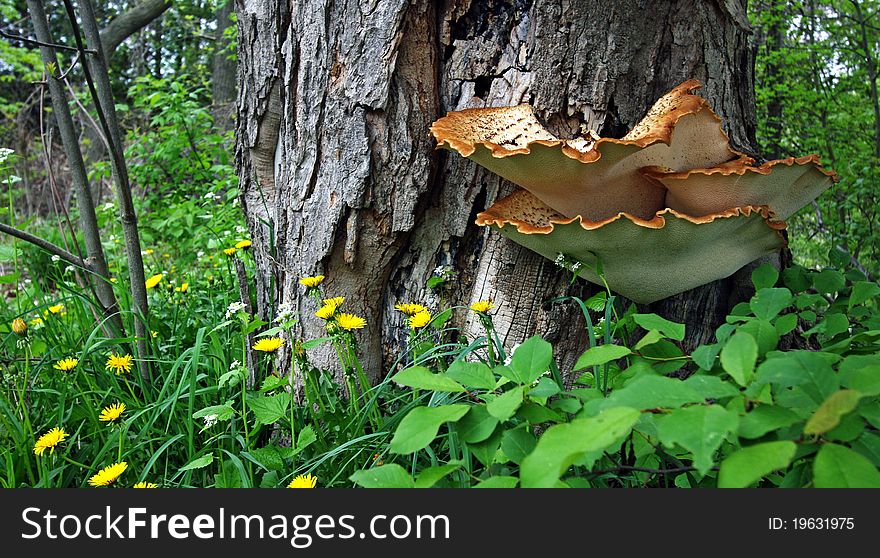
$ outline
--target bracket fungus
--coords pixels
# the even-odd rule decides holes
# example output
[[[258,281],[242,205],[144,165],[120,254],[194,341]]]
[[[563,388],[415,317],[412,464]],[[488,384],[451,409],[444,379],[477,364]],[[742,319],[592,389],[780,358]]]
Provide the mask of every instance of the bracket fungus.
[[[610,288],[638,303],[653,302],[729,275],[761,256],[784,248],[784,221],[830,186],[837,176],[821,168],[817,156],[784,159],[755,166],[754,160],[732,148],[718,118],[705,99],[692,93],[701,86],[697,80],[688,80],[659,99],[640,123],[621,139],[607,138],[562,140],[545,129],[529,105],[461,110],[450,113],[433,124],[430,130],[440,147],[451,149],[523,188],[500,200],[477,216],[477,225],[493,227],[516,242],[553,260],[562,255],[583,263],[579,275],[592,282],[603,284],[596,272],[598,263]]]

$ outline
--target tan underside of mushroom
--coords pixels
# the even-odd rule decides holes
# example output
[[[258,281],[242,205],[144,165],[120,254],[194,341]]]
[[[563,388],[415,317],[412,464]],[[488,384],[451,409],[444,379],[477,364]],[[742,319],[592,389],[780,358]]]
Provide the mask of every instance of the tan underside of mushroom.
[[[451,113],[435,122],[431,130],[439,145],[451,149],[530,191],[545,203],[565,216],[581,215],[592,220],[600,220],[623,212],[646,219],[665,208],[666,190],[639,170],[651,166],[674,172],[711,167],[742,155],[732,149],[717,117],[704,99],[691,93],[700,83],[692,80],[680,85],[658,100],[645,118],[621,140],[604,138],[591,143],[580,140],[562,140],[549,133],[537,119],[532,108],[527,105],[500,108],[472,109]]]
[[[650,303],[730,275],[758,257],[778,251],[786,244],[780,232],[786,224],[773,220],[767,207],[751,206],[737,207],[713,214],[695,218],[670,210],[661,211],[647,220],[621,213],[601,221],[583,220],[579,217],[567,218],[524,190],[517,190],[477,216],[477,225],[494,227],[516,242],[552,260],[563,254],[587,265],[578,275],[601,286],[602,281],[590,267],[601,261],[605,279],[612,290],[638,303]]]
[[[747,204],[769,206],[779,220],[785,220],[818,197],[836,178],[835,174],[821,169],[817,155],[798,158],[790,158],[768,162],[758,167],[750,166],[751,161],[736,160],[714,168],[695,169],[685,172],[671,173],[656,169],[644,169],[643,174],[660,182],[668,191],[665,203],[666,207],[691,215],[700,216]]]

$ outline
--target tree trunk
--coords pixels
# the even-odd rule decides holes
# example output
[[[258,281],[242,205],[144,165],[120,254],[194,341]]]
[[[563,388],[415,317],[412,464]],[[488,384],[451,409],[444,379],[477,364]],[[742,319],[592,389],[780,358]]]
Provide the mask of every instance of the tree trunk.
[[[559,3],[545,0],[482,1],[376,0],[366,3],[350,0],[281,3],[270,0],[238,0],[239,76],[237,155],[243,203],[256,247],[258,312],[267,319],[280,302],[290,302],[303,316],[300,333],[306,338],[322,337],[322,325],[297,278],[317,273],[327,275],[326,294],[346,297],[345,309],[367,317],[367,327],[358,335],[364,368],[376,378],[396,358],[407,333],[403,317],[392,309],[397,302],[420,302],[436,310],[492,297],[498,307],[494,322],[504,343],[511,346],[537,332],[554,344],[561,369],[569,370],[587,342],[580,310],[572,305],[547,306],[546,301],[562,294],[588,295],[595,288],[580,280],[569,290],[567,274],[553,263],[474,223],[475,216],[514,186],[465,159],[437,150],[427,131],[431,122],[451,109],[531,103],[553,134],[575,137],[583,127],[618,138],[641,119],[656,99],[686,79],[697,78],[737,149],[754,154],[755,115],[752,56],[744,0],[646,2],[639,0]],[[686,349],[711,338],[730,306],[744,295],[739,274],[643,308],[689,324]],[[437,290],[425,287],[439,265],[454,269],[456,277]],[[480,330],[472,314],[459,310],[451,322],[473,336]],[[334,356],[313,348],[309,353],[317,365],[333,366]]]
[[[227,0],[217,9],[215,41],[215,51],[213,56],[212,85],[212,113],[214,117],[216,127],[224,131],[232,130],[233,121],[232,116],[235,109],[236,85],[236,73],[237,65],[235,59],[230,59],[228,47],[231,42],[224,37],[224,31],[232,25],[231,16],[234,12],[234,0]]]

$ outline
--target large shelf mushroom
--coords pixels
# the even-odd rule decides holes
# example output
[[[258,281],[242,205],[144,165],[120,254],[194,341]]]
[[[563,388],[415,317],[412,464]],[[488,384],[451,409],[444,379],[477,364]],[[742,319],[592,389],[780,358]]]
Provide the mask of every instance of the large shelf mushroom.
[[[563,140],[546,131],[529,105],[462,110],[450,113],[432,124],[431,131],[439,146],[450,149],[524,188],[502,199],[477,217],[477,225],[494,227],[513,240],[553,260],[561,254],[586,264],[579,275],[601,285],[594,267],[601,260],[605,280],[612,289],[638,303],[649,303],[727,276],[757,258],[784,247],[783,220],[814,200],[837,176],[822,169],[816,156],[784,159],[754,166],[754,160],[732,149],[718,117],[704,99],[692,93],[700,83],[690,79],[659,99],[640,123],[621,139],[610,138]]]

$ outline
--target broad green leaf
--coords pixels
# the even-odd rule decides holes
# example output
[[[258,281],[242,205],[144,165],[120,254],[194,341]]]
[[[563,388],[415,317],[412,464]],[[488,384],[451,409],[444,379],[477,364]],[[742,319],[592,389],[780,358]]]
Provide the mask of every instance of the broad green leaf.
[[[468,412],[469,406],[462,404],[434,407],[416,407],[405,416],[398,426],[390,444],[390,452],[401,454],[409,454],[424,448],[435,438],[441,425],[446,422],[456,422]]]
[[[179,472],[187,471],[206,467],[211,464],[214,460],[214,454],[208,454],[195,459],[194,459],[184,466],[179,469]]]
[[[806,271],[803,267],[795,265],[784,269],[782,273],[784,284],[795,293],[800,293],[806,291],[810,286],[810,278]]]
[[[667,447],[672,448],[677,444],[693,454],[693,464],[701,475],[706,475],[714,463],[713,456],[728,434],[737,430],[738,416],[718,405],[702,406],[701,405],[678,409],[656,421],[660,439]]]
[[[263,380],[260,388],[260,392],[265,393],[284,386],[288,385],[289,379],[271,374]],[[237,370],[228,372],[227,374],[235,374],[241,376],[247,373]]]
[[[611,393],[607,399],[588,402],[588,406],[596,405],[596,408],[629,407],[640,409],[667,408],[676,408],[686,404],[704,402],[704,397],[680,380],[661,376],[642,376],[634,380],[625,387]]]
[[[708,371],[713,368],[721,348],[721,344],[715,343],[717,344],[703,345],[696,348],[691,355],[692,360],[701,368]]]
[[[487,403],[487,409],[489,414],[501,421],[509,420],[523,402],[524,389],[521,385],[500,395]]]
[[[650,364],[654,372],[658,374],[667,375],[681,368],[687,364],[688,359],[677,345],[668,339],[662,339],[641,349],[640,356],[644,358],[644,361]]]
[[[845,358],[841,363],[839,369],[839,376],[841,385],[848,388],[856,390],[867,396],[880,395],[880,356],[874,355],[852,355]]]
[[[853,284],[849,302],[850,311],[853,307],[868,301],[876,297],[880,292],[880,285],[874,282],[861,281]]]
[[[763,356],[770,351],[776,349],[779,342],[779,334],[775,326],[770,321],[754,318],[738,327],[738,332],[751,335],[757,343],[759,356]]]
[[[825,320],[819,326],[827,337],[833,337],[841,333],[848,331],[850,324],[846,316],[840,313],[835,313],[826,316]]]
[[[646,330],[657,330],[666,337],[680,341],[684,339],[686,325],[670,321],[655,314],[634,314],[633,318],[636,324]]]
[[[457,431],[460,437],[466,442],[473,443],[480,442],[488,438],[494,431],[499,422],[497,418],[493,417],[489,412],[485,404],[471,406],[466,415],[457,422]]]
[[[519,478],[508,476],[494,476],[488,478],[473,486],[473,488],[493,488],[497,489],[506,488],[515,488],[519,482]]]
[[[576,419],[566,424],[555,425],[544,432],[533,452],[524,458],[520,467],[520,483],[523,488],[553,487],[568,467],[586,452],[603,450],[627,434],[638,419],[640,414],[638,410],[624,407],[617,407],[604,411],[595,417],[582,419]]]
[[[840,291],[845,285],[845,278],[841,273],[835,270],[827,269],[820,272],[813,277],[813,285],[820,294],[831,294]]]
[[[691,376],[682,382],[683,384],[691,388],[697,393],[705,399],[721,399],[734,396],[740,393],[738,389],[731,383],[716,376],[711,376],[700,374]]]
[[[793,313],[789,313],[779,317],[774,324],[775,329],[778,336],[783,336],[794,330],[797,326],[797,314]]]
[[[779,273],[771,264],[763,264],[754,270],[753,270],[751,274],[752,281],[756,290],[773,287],[776,283],[779,277]]]
[[[529,429],[523,428],[518,428],[505,431],[502,436],[501,449],[510,460],[517,464],[521,463],[522,459],[534,450],[537,442],[534,436]]]
[[[477,389],[494,390],[496,382],[495,377],[490,368],[485,364],[481,362],[469,362],[457,360],[452,363],[446,371],[445,375],[455,381],[465,386]]]
[[[768,358],[757,368],[756,382],[776,384],[784,388],[795,386],[809,386],[811,391],[818,395],[817,406],[826,397],[839,388],[838,380],[831,367],[839,358],[836,354],[799,350],[783,352],[775,352],[768,354]]]
[[[774,471],[786,468],[794,457],[797,447],[795,443],[790,441],[778,441],[758,444],[741,449],[731,455],[721,463],[718,478],[718,488],[744,488],[752,485],[767,475]]]
[[[810,435],[815,435],[822,434],[831,430],[839,424],[842,416],[855,410],[862,395],[860,392],[853,390],[840,390],[830,395],[825,400],[808,420],[804,429],[804,433]]]
[[[533,382],[549,369],[552,359],[552,346],[541,337],[536,335],[528,339],[516,348],[511,358],[509,366],[520,379],[522,384],[530,384]]]
[[[257,397],[248,400],[248,408],[253,412],[256,419],[256,423],[268,425],[272,424],[285,416],[290,402],[290,395],[283,393],[278,395]]]
[[[759,405],[745,415],[740,418],[738,433],[740,437],[748,439],[760,438],[769,432],[795,424],[801,420],[799,416],[786,408],[773,405]]]
[[[365,488],[414,488],[415,485],[412,478],[404,468],[397,464],[386,464],[381,466],[355,472],[348,478],[355,483]]]
[[[436,374],[424,367],[420,366],[415,366],[403,370],[392,377],[391,380],[400,384],[413,388],[442,392],[464,392],[467,390],[454,380],[441,374]]]
[[[226,404],[206,407],[193,413],[193,418],[196,419],[204,418],[210,416],[214,416],[214,420],[219,421],[225,421],[231,419],[235,412],[234,408],[232,407],[231,402],[224,403]]]
[[[862,455],[848,448],[835,444],[824,444],[816,456],[813,465],[813,483],[816,488],[880,488],[880,473],[875,465]]]
[[[297,453],[303,450],[317,440],[317,437],[315,432],[311,425],[305,425],[300,431],[297,437],[295,450]]]
[[[530,388],[527,394],[532,397],[550,397],[557,394],[561,391],[557,383],[551,378],[544,377],[539,380],[538,384]]]
[[[755,364],[758,356],[758,347],[753,337],[747,333],[736,332],[728,341],[720,353],[721,363],[724,370],[741,386],[747,386],[753,377]]]
[[[590,348],[579,358],[574,367],[573,370],[577,371],[592,366],[599,365],[619,359],[632,353],[629,348],[617,345],[606,344]]]
[[[419,474],[415,481],[415,488],[430,488],[442,479],[451,473],[461,468],[463,462],[458,461],[424,469]]]
[[[786,288],[764,288],[757,291],[750,301],[749,306],[756,317],[760,319],[769,320],[775,317],[784,309],[793,303],[793,294]]]
[[[283,459],[278,447],[270,445],[262,448],[257,448],[247,452],[253,460],[268,470],[282,470],[285,466]]]
[[[852,449],[869,459],[875,466],[880,466],[880,435],[872,432],[864,432],[858,439],[851,444]]]
[[[659,341],[664,338],[663,334],[657,330],[651,330],[638,341],[634,347],[634,350],[638,351],[644,347],[655,343]]]

